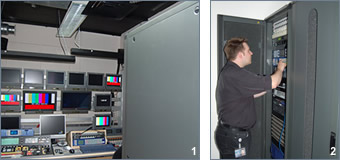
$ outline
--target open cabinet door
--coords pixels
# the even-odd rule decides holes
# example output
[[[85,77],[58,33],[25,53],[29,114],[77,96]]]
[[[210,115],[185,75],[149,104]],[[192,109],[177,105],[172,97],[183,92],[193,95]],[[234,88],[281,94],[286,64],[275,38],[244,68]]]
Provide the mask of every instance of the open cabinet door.
[[[223,49],[226,42],[230,39],[234,37],[243,37],[247,38],[250,49],[253,53],[252,60],[252,64],[245,67],[247,70],[257,74],[264,74],[264,45],[263,41],[264,37],[264,21],[258,20],[227,16],[222,15],[218,15],[218,42],[217,40],[218,46],[217,45],[218,51],[218,73],[221,70],[226,62],[226,58]],[[252,140],[250,148],[250,152],[247,154],[252,158],[264,158],[264,151],[265,143],[264,145],[265,135],[265,115],[264,111],[266,110],[263,98],[256,98],[255,101],[257,120],[256,124],[251,130]],[[211,89],[216,89],[215,87]]]

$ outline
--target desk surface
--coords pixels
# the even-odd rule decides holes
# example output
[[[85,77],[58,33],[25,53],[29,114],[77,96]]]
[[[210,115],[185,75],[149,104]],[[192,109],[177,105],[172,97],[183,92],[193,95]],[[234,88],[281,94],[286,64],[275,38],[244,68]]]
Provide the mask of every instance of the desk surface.
[[[59,155],[52,155],[54,154],[49,155],[31,156],[13,157],[11,158],[20,159],[65,159],[82,158],[89,158],[102,157],[107,156],[112,157],[115,152],[116,151],[112,151],[108,152],[104,152],[92,153],[80,154],[74,153],[76,154]],[[5,158],[9,158],[11,157],[7,157]]]

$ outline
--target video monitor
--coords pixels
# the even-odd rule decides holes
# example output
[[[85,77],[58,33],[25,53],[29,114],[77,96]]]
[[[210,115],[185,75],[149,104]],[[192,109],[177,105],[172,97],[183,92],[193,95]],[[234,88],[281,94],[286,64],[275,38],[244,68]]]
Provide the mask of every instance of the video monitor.
[[[91,92],[83,91],[85,92],[79,91],[63,91],[62,94],[62,98],[61,109],[63,112],[64,113],[87,113],[89,109],[90,111],[91,109]]]
[[[44,78],[44,71],[42,70],[26,69],[24,69],[24,88],[33,88],[31,89],[38,88],[43,88]]]
[[[113,75],[107,74],[106,77],[106,88],[111,89],[109,88],[114,89],[121,89],[122,81],[122,75]]]
[[[66,138],[66,116],[62,114],[59,114],[55,115],[40,115],[40,135],[51,135],[51,138],[55,139],[58,138]]]
[[[88,73],[88,88],[104,88],[104,74],[90,73]]]
[[[21,110],[21,93],[19,92],[2,92],[1,95],[1,112],[20,112]]]
[[[46,87],[50,89],[50,88],[54,89],[65,88],[64,80],[65,74],[64,72],[47,71],[46,75],[47,77],[46,83]]]
[[[94,109],[96,112],[111,111],[112,101],[112,95],[110,94],[95,94],[95,97],[93,103]]]
[[[17,116],[1,116],[1,129],[20,129],[21,127],[21,116],[19,115]]]
[[[68,86],[71,88],[85,88],[85,73],[77,73],[69,72],[68,75]]]
[[[56,109],[56,102],[57,92],[51,91],[23,91],[23,111],[55,111]]]
[[[16,89],[21,87],[21,79],[22,69],[18,68],[1,68],[1,87],[4,88],[16,88]]]
[[[109,114],[96,114],[93,118],[93,128],[96,129],[102,129],[107,128],[111,126],[111,115]]]

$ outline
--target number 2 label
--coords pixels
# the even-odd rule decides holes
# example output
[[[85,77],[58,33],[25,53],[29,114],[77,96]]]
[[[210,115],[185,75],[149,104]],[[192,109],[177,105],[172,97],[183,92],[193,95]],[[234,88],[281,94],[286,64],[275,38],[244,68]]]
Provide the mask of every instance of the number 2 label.
[[[336,154],[336,148],[335,147],[331,147],[331,151],[330,155],[333,156],[337,155]]]

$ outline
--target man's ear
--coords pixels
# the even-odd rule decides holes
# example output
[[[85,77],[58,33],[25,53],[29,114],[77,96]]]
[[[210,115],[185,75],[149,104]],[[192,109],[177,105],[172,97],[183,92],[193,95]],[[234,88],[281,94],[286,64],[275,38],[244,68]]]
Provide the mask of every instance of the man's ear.
[[[241,59],[243,56],[242,52],[238,52],[237,57],[239,57]]]

